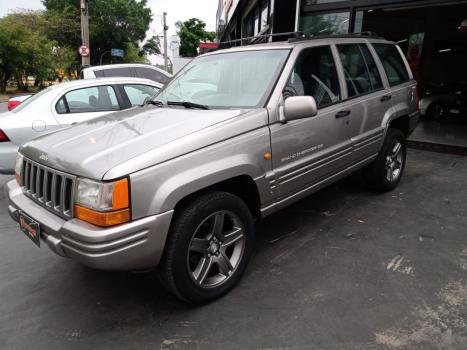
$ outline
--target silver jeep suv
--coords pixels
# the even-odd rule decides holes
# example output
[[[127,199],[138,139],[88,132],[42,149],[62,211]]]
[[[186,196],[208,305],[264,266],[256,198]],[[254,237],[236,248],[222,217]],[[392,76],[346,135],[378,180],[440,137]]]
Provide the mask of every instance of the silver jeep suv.
[[[20,224],[20,229],[38,245],[45,243],[58,255],[76,260],[93,268],[108,270],[146,270],[157,267],[158,274],[166,287],[182,299],[195,303],[204,303],[222,296],[238,282],[253,251],[254,239],[254,221],[276,212],[327,185],[361,168],[368,185],[375,190],[388,191],[396,187],[402,176],[406,160],[405,140],[415,127],[419,114],[417,106],[416,83],[400,50],[394,43],[370,36],[341,36],[300,39],[217,51],[194,59],[147,105],[80,124],[31,142],[21,148],[17,158],[16,179],[8,184],[10,216]]]

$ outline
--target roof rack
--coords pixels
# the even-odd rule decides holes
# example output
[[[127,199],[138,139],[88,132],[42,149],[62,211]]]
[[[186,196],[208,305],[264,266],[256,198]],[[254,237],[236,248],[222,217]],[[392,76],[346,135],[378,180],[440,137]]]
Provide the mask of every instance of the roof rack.
[[[373,38],[384,39],[374,32],[370,31],[364,31],[362,32],[348,33],[344,34],[316,35],[303,35],[302,37],[298,38],[290,38],[287,42],[291,43],[309,40],[328,38],[352,38],[358,36],[364,38]]]
[[[306,35],[302,32],[284,32],[282,33],[266,34],[249,37],[241,38],[228,41],[219,42],[219,45],[225,45],[237,43],[241,43],[245,41],[249,41],[247,45],[254,44],[255,44],[258,39],[268,38],[281,37],[293,37],[293,39],[298,39],[306,37],[304,36]]]

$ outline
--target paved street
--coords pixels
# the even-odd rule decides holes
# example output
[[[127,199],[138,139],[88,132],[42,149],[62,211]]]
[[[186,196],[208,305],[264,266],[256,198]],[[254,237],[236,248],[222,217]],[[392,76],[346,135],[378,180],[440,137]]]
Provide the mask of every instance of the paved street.
[[[207,306],[196,308],[183,304],[162,289],[152,274],[105,273],[94,271],[54,255],[46,248],[38,249],[17,228],[6,213],[6,201],[0,200],[0,349],[11,349],[297,349],[351,350],[356,349],[467,349],[467,186],[467,157],[410,150],[405,177],[397,191],[381,195],[366,191],[358,174],[346,179],[267,219],[258,225],[256,252],[240,285],[226,297]]]

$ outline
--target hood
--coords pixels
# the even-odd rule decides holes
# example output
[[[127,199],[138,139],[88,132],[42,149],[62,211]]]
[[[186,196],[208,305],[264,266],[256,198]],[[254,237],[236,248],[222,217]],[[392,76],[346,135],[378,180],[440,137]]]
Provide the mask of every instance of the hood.
[[[242,114],[241,110],[202,110],[171,108],[159,108],[152,106],[147,106],[100,117],[31,141],[21,148],[20,152],[27,157],[46,166],[76,175],[96,179],[102,179],[106,172],[116,166],[147,152],[159,149],[163,150],[164,146],[180,139],[225,122]],[[165,156],[161,153],[158,158],[162,162]]]

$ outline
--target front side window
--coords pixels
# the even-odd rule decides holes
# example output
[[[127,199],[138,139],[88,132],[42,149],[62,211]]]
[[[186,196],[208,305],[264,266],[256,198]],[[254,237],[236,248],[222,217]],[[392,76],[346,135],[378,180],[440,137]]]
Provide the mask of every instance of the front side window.
[[[283,91],[284,99],[293,96],[312,96],[316,101],[318,108],[326,106],[337,102],[341,99],[339,83],[338,77],[331,49],[329,46],[322,46],[303,50],[298,57],[293,70]]]
[[[256,50],[215,54],[196,58],[192,61],[158,94],[157,99],[166,104],[170,102],[189,102],[203,105],[210,108],[256,108],[264,106],[289,54],[290,49],[273,49],[269,50]]]
[[[75,113],[79,113],[100,112],[121,110],[114,90],[111,86],[99,86],[97,87],[91,87],[79,89],[66,93],[59,101],[56,106],[56,110],[58,114]]]
[[[404,62],[400,53],[395,45],[391,44],[373,44],[373,48],[374,47],[382,63],[388,79],[390,86],[393,86],[409,81],[410,78]]]
[[[369,52],[367,47],[363,44],[352,44],[348,45],[337,45],[337,47],[343,67],[348,93],[348,97],[353,97],[368,93],[382,88],[382,84],[376,65]]]
[[[158,88],[151,86],[145,85],[136,84],[132,85],[125,85],[124,88],[125,92],[127,95],[132,106],[139,106],[143,105],[146,101],[154,96],[159,90]]]

